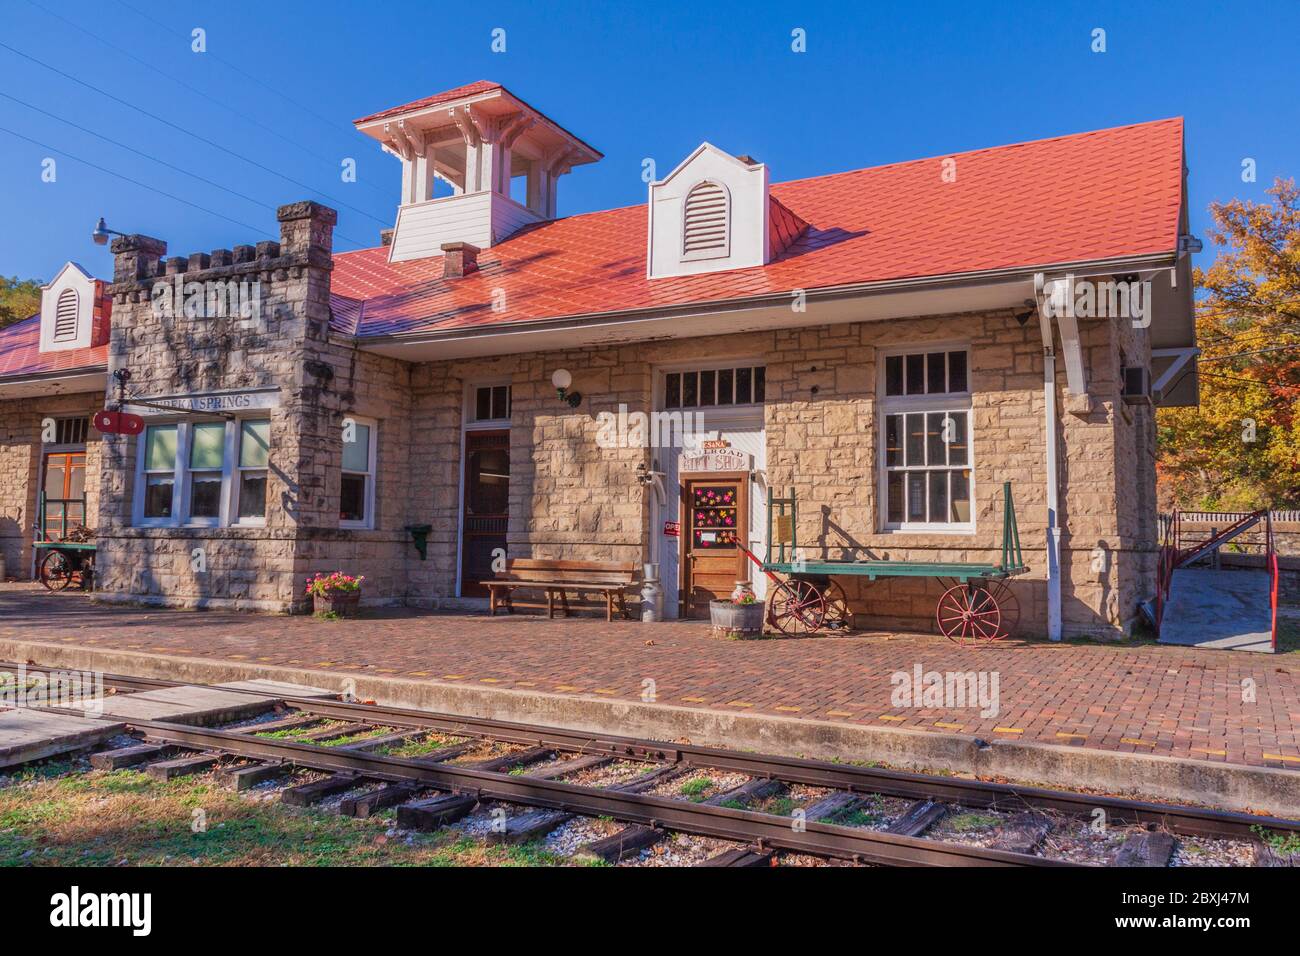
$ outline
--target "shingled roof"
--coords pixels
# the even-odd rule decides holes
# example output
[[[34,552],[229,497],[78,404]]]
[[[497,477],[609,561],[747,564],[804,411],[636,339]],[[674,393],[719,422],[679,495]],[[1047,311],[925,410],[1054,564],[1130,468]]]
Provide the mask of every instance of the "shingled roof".
[[[773,184],[770,195],[809,227],[766,266],[682,277],[649,279],[646,275],[646,206],[638,205],[573,216],[530,226],[479,254],[476,274],[445,281],[441,256],[390,264],[386,246],[336,254],[332,281],[335,330],[363,338],[511,324],[622,311],[709,304],[731,299],[910,278],[949,276],[1001,269],[1031,268],[1175,251],[1183,199],[1183,121],[1175,118]],[[941,176],[945,159],[955,160],[955,182]],[[498,289],[505,293],[506,310],[493,311]]]

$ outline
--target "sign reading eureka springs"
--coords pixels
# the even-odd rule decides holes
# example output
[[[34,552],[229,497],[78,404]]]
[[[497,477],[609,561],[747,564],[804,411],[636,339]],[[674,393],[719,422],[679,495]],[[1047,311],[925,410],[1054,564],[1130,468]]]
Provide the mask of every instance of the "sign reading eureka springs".
[[[181,413],[232,413],[273,408],[280,404],[280,393],[277,387],[193,393],[183,395],[147,396],[137,397],[140,402],[148,402],[148,405],[134,405],[129,398],[124,406],[136,409],[142,414],[155,416],[168,414],[169,408]]]
[[[720,439],[701,442],[698,448],[683,452],[679,464],[679,472],[717,472],[748,471],[752,470],[752,455],[731,447],[730,441]]]

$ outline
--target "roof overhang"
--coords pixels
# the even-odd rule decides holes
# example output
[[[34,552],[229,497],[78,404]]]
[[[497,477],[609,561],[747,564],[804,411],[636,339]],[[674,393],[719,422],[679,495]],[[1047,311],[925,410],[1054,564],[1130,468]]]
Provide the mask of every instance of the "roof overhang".
[[[409,110],[382,113],[355,122],[356,129],[401,156],[407,151],[407,143],[418,142],[424,145],[452,144],[471,135],[483,135],[494,123],[527,129],[527,139],[536,151],[557,163],[561,161],[566,168],[596,162],[604,155],[503,87],[495,88],[426,106],[416,106]]]
[[[1009,308],[1021,310],[1035,298],[1034,274],[1109,275],[1171,268],[1178,261],[1175,252],[1151,255],[855,284],[806,291],[804,311],[793,310],[794,294],[790,291],[745,298],[649,309],[579,315],[541,320],[356,339],[361,350],[408,361],[430,361],[513,354],[668,339],[936,315],[950,315]],[[1177,327],[1166,338],[1181,338],[1181,329],[1192,329],[1190,299],[1186,305],[1187,317],[1175,313],[1182,307],[1176,298],[1163,302],[1172,313],[1165,319],[1159,295],[1153,325]]]
[[[106,368],[91,368],[93,369],[67,370],[0,378],[0,400],[55,396],[91,392],[106,393],[108,377]]]

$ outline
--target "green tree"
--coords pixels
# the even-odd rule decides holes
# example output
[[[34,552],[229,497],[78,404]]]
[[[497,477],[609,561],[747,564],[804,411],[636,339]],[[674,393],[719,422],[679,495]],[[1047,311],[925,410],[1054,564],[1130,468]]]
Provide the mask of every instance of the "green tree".
[[[1300,507],[1300,190],[1294,180],[1278,179],[1268,191],[1272,201],[1260,203],[1238,200],[1211,204],[1211,240],[1222,249],[1211,268],[1194,272],[1201,295],[1197,304],[1197,337],[1200,348],[1200,407],[1163,409],[1158,413],[1161,502],[1186,508],[1210,510],[1244,510]]]
[[[16,277],[9,279],[0,276],[0,329],[29,317],[39,311],[41,296],[41,283],[37,280],[20,280]]]

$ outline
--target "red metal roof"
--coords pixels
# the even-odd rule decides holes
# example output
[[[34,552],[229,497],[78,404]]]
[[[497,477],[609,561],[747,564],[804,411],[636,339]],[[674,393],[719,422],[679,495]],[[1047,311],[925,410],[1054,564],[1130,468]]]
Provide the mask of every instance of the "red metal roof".
[[[810,227],[768,265],[694,276],[652,279],[646,278],[646,206],[640,205],[574,216],[528,227],[479,255],[479,271],[461,279],[443,281],[441,257],[389,264],[387,246],[336,254],[332,282],[335,329],[364,337],[496,325],[606,312],[711,303],[729,299],[915,277],[929,277],[1170,252],[1176,248],[1183,193],[1183,121],[1176,118],[841,173],[773,185],[770,194]],[[942,177],[944,159],[955,159],[956,181]],[[505,292],[505,311],[492,310],[496,289]]]
[[[500,84],[485,80],[481,80],[398,106],[383,110],[374,114],[355,120],[355,124],[367,122],[420,109],[426,108],[503,88]]]
[[[99,371],[107,368],[108,344],[85,348],[43,353],[39,351],[40,331],[40,313],[0,330],[0,381],[9,378],[64,371]]]

